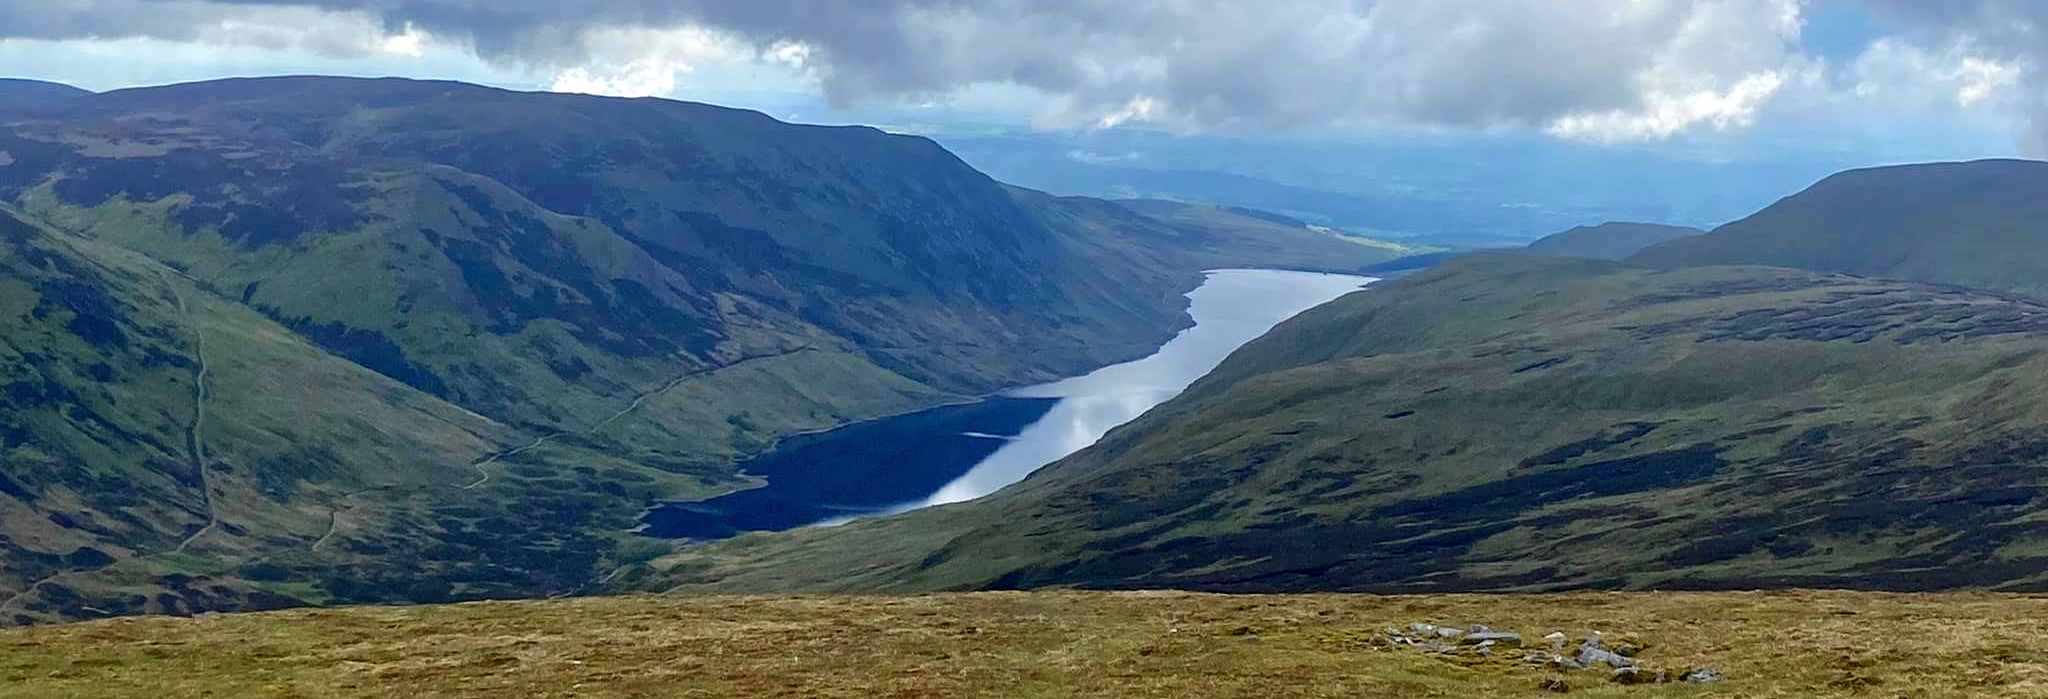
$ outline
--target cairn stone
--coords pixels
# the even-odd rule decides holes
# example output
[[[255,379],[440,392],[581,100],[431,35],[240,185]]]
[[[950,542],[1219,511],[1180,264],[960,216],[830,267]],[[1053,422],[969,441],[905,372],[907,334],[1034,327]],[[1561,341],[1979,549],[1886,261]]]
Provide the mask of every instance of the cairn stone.
[[[1509,632],[1489,632],[1476,632],[1465,635],[1460,639],[1460,643],[1467,645],[1495,645],[1503,647],[1518,648],[1523,644],[1521,634]]]
[[[1601,634],[1595,633],[1582,644],[1575,659],[1579,664],[1590,667],[1595,665],[1604,664],[1617,669],[1634,667],[1637,663],[1632,659],[1614,652],[1606,647]]]
[[[1700,667],[1687,672],[1682,678],[1685,682],[1702,684],[1717,683],[1725,680],[1725,675],[1711,668],[1705,667]]]

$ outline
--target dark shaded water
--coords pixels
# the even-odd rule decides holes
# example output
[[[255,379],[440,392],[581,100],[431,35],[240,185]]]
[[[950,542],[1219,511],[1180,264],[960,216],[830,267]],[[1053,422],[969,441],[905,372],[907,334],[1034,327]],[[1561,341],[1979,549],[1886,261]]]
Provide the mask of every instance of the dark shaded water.
[[[666,504],[643,516],[644,535],[666,538],[725,538],[749,531],[780,531],[824,521],[892,511],[907,501],[935,491],[963,475],[1053,408],[1059,399],[998,397],[971,404],[944,407],[850,425],[826,432],[792,438],[743,467],[747,473],[767,478],[768,485],[700,502]]]
[[[1217,366],[1229,354],[1286,319],[1374,281],[1364,277],[1266,270],[1211,271],[1205,284],[1188,295],[1195,324],[1147,358],[1102,368],[1088,375],[1013,391],[1004,397],[868,422],[790,440],[745,466],[746,472],[767,478],[767,486],[701,502],[668,504],[653,509],[643,519],[647,535],[669,538],[724,538],[748,531],[781,530],[974,499],[1021,480],[1035,470],[1095,443],[1106,433],[1176,395]]]

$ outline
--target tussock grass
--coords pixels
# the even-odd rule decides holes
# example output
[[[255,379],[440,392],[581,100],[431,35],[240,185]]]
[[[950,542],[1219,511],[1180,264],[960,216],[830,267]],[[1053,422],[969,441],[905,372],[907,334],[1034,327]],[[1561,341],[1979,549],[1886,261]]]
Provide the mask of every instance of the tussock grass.
[[[1515,596],[1224,596],[1169,593],[955,593],[912,597],[628,597],[430,606],[307,610],[194,618],[130,618],[0,632],[0,696],[13,697],[936,697],[1444,697],[1550,696],[1538,686],[1556,673],[1505,663],[1470,666],[1362,642],[1379,628],[1421,620],[1486,623],[1539,636],[1552,630],[1634,635],[1651,644],[1642,657],[1650,667],[1714,666],[1731,677],[1725,684],[1622,687],[1591,671],[1564,675],[1573,695],[1593,697],[2048,697],[2048,598],[1981,594],[1909,595],[1826,592],[1718,593],[1591,593]]]

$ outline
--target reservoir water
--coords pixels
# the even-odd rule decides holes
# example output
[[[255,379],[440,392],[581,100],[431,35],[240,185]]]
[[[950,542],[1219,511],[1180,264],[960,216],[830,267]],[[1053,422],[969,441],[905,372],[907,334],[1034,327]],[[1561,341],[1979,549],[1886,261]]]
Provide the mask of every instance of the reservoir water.
[[[1148,357],[1100,369],[1087,375],[1021,389],[981,401],[866,422],[788,440],[745,465],[746,472],[766,478],[767,486],[700,502],[667,504],[652,510],[643,518],[646,535],[674,538],[723,538],[747,531],[790,529],[979,498],[1024,478],[1034,471],[1095,443],[1109,431],[1173,397],[1214,368],[1232,352],[1288,318],[1369,284],[1374,279],[1356,276],[1272,270],[1216,270],[1189,297],[1193,324]]]

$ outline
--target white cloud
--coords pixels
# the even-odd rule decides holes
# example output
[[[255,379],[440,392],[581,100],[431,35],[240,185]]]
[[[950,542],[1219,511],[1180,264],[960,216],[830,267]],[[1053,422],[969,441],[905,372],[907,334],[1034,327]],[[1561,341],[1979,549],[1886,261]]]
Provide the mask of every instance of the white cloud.
[[[1937,103],[1949,102],[1965,108],[1992,103],[2020,88],[2030,66],[2021,59],[2001,58],[1978,55],[1979,47],[1971,42],[1959,40],[1937,50],[1896,39],[1884,39],[1874,43],[1849,66],[1847,76],[1853,83],[1853,93],[1865,100],[1895,108],[1927,109]]]
[[[594,73],[590,68],[578,67],[565,70],[556,75],[549,87],[550,91],[624,97],[666,96],[674,93],[677,85],[676,72],[687,70],[688,66],[675,65],[656,59],[646,59],[629,63],[605,74]]]
[[[401,33],[387,35],[378,47],[381,53],[418,58],[425,55],[425,45],[429,38],[425,33],[408,24]]]
[[[747,64],[773,64],[789,70],[803,61],[803,50],[797,45],[778,45],[765,51],[726,33],[700,26],[686,26],[668,29],[632,28],[608,28],[587,30],[579,41],[587,48],[577,64],[557,69],[549,88],[553,91],[628,97],[674,96],[682,85],[679,77],[696,73],[701,65],[731,66]]]
[[[1617,110],[1601,113],[1572,115],[1556,120],[1545,131],[1557,137],[1607,143],[1667,138],[1701,123],[1707,123],[1718,129],[1751,125],[1758,109],[1785,84],[1784,74],[1777,70],[1746,76],[1724,91],[1704,90],[1679,94],[1652,89],[1645,91],[1643,107],[1636,110]]]

